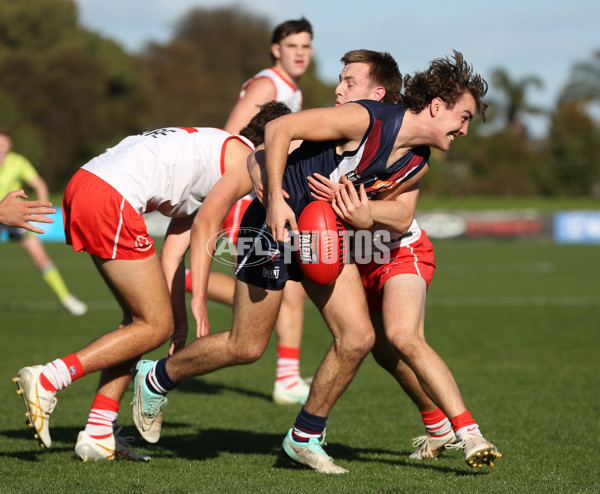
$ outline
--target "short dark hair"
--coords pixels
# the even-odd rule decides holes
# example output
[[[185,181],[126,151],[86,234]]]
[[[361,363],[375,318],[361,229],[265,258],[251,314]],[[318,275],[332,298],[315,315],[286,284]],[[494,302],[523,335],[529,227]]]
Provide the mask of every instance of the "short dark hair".
[[[310,36],[312,40],[313,34],[312,26],[308,20],[303,17],[301,19],[295,20],[288,20],[276,26],[272,33],[271,44],[278,44],[286,37],[292,34],[307,32]],[[271,51],[269,54],[274,63],[275,59]]]
[[[386,92],[382,101],[386,103],[396,104],[400,98],[402,87],[402,75],[394,58],[388,52],[380,52],[364,49],[348,51],[340,60],[346,65],[353,63],[364,63],[370,65],[370,77],[385,88]]]
[[[5,126],[0,126],[0,135],[2,135],[6,137],[11,138],[11,133],[8,128],[4,127]]]
[[[467,91],[473,96],[476,104],[476,111],[485,123],[485,113],[487,106],[482,99],[488,91],[488,84],[479,74],[475,74],[471,65],[466,62],[460,52],[453,50],[453,61],[448,57],[433,60],[426,71],[422,72],[418,71],[413,75],[404,76],[404,84],[405,90],[401,101],[411,112],[418,113],[425,109],[434,98],[438,97],[452,109],[460,97]]]
[[[283,103],[276,101],[272,101],[260,106],[260,110],[243,129],[242,128],[238,135],[248,138],[256,147],[264,142],[264,130],[267,123],[281,116],[291,113],[291,111],[289,107]]]
[[[312,27],[309,21],[303,17],[298,20],[289,20],[282,23],[276,26],[272,34],[271,44],[279,43],[281,40],[290,35],[302,32],[308,32],[312,39],[313,35]]]

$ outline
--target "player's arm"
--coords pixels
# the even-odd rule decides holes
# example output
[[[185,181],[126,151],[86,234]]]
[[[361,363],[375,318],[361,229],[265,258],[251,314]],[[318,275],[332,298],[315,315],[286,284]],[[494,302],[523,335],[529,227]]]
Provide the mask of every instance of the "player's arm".
[[[275,99],[275,88],[273,82],[265,77],[255,79],[247,88],[244,97],[239,99],[232,110],[225,125],[224,129],[230,133],[237,134],[245,127],[259,110],[259,106]]]
[[[45,223],[53,223],[53,219],[40,215],[53,214],[56,212],[51,203],[46,201],[23,201],[18,198],[28,199],[26,193],[22,190],[10,192],[0,201],[0,224],[8,226],[21,227],[36,233],[43,234],[44,230],[33,226],[28,223],[29,221]]]
[[[208,280],[218,233],[227,214],[237,200],[241,198],[252,190],[252,185],[246,167],[246,162],[249,152],[249,148],[237,140],[230,140],[225,151],[225,171],[206,197],[193,222],[191,234],[190,266],[192,285],[192,299],[191,306],[197,325],[197,336],[202,336],[208,334],[209,324],[206,307]]]
[[[49,193],[47,185],[44,179],[39,175],[37,175],[26,183],[33,189],[39,201],[48,201]]]
[[[190,244],[190,232],[194,216],[180,218],[173,218],[169,225],[161,251],[160,260],[170,293],[174,319],[174,331],[169,352],[169,356],[185,346],[188,332],[188,325],[185,298],[185,269],[184,258]]]
[[[268,123],[265,129],[265,163],[267,182],[267,224],[278,241],[285,241],[287,237],[285,227],[287,221],[295,232],[297,228],[295,216],[284,200],[282,184],[290,143],[295,140],[322,141],[339,141],[348,146],[357,146],[368,128],[370,121],[369,113],[363,106],[353,103],[349,103],[338,107],[309,110],[283,116]]]
[[[374,200],[369,202],[371,214],[375,228],[380,227],[402,234],[407,233],[414,218],[419,192],[419,187],[417,183],[413,188],[402,193],[392,200]]]
[[[363,186],[356,192],[353,185],[344,175],[341,179],[341,183],[334,182],[320,174],[316,174],[308,179],[312,194],[316,199],[330,201],[337,215],[346,223],[357,229],[369,229],[375,227],[382,227],[403,234],[409,229],[415,214],[419,188],[419,180],[429,170],[427,165],[409,180],[401,184],[388,192],[379,193],[376,200],[368,200]]]

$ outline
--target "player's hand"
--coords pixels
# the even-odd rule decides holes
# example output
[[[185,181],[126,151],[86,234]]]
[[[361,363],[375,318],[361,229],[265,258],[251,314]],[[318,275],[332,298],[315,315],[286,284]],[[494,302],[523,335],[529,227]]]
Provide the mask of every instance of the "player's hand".
[[[22,188],[21,190],[11,192],[4,197],[0,202],[0,223],[8,226],[21,227],[36,233],[43,234],[43,230],[28,223],[29,221],[43,223],[53,223],[54,220],[43,215],[56,213],[56,209],[52,208],[52,203],[45,201],[23,201],[18,198],[28,199]]]
[[[264,191],[267,181],[264,165],[264,149],[260,149],[252,153],[248,156],[247,163],[248,172],[252,182],[254,192],[259,201],[264,205],[263,198],[264,200]]]
[[[298,228],[294,212],[292,210],[282,197],[275,200],[270,200],[267,210],[266,223],[276,240],[282,242],[288,242],[291,238],[289,231],[286,227],[286,224],[289,223],[290,227],[296,235],[298,232]]]
[[[178,327],[176,326],[174,330],[173,334],[171,338],[171,342],[168,353],[168,356],[172,356],[175,353],[184,348],[187,340],[188,330],[188,326],[182,327]]]
[[[323,200],[331,203],[335,198],[335,194],[339,189],[345,187],[341,184],[337,183],[318,173],[314,173],[313,176],[308,176],[307,179],[311,192],[312,197],[318,200]]]
[[[352,182],[348,180],[345,176],[342,176],[342,183],[343,187],[336,191],[334,200],[332,203],[332,208],[341,219],[357,230],[366,230],[371,228],[374,223],[371,215],[368,198],[364,189],[364,185],[360,185],[359,193],[357,193]]]
[[[196,331],[196,336],[199,338],[208,335],[210,327],[209,322],[208,312],[207,310],[206,299],[199,297],[198,298],[192,297],[191,304],[191,309],[197,326]]]
[[[247,167],[252,183],[254,193],[265,209],[268,203],[264,192],[267,187],[267,177],[264,165],[264,149],[260,149],[255,152],[250,154],[247,161]],[[282,190],[284,198],[289,198],[289,194],[284,190]]]

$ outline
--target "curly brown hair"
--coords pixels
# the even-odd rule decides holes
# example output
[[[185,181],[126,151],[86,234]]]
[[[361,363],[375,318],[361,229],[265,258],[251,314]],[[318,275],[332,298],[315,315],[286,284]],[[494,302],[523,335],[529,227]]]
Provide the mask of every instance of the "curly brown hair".
[[[260,106],[260,110],[251,120],[238,134],[247,138],[256,146],[258,146],[264,142],[264,130],[267,123],[281,116],[291,113],[291,111],[289,107],[283,103],[276,101],[272,101]]]
[[[449,108],[453,108],[459,98],[467,91],[472,95],[475,100],[477,113],[485,123],[485,113],[487,106],[482,99],[488,91],[488,83],[478,74],[474,74],[472,66],[467,63],[460,52],[453,50],[453,61],[448,57],[433,60],[425,72],[416,71],[414,75],[405,75],[404,80],[404,93],[401,101],[411,112],[418,113],[425,109],[434,98],[438,97],[444,101]]]

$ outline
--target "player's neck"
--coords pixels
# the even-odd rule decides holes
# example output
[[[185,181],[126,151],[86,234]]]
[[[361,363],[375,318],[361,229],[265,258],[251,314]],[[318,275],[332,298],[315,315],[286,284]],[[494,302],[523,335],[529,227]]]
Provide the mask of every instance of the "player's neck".
[[[425,145],[429,145],[430,127],[425,120],[425,113],[423,112],[416,114],[408,110],[407,110],[404,116],[402,124],[396,140],[396,148],[406,148],[406,150]]]
[[[276,63],[272,68],[274,70],[289,84],[293,86],[298,87],[299,85],[300,76],[299,76],[295,78],[290,75],[283,67],[281,64]]]

